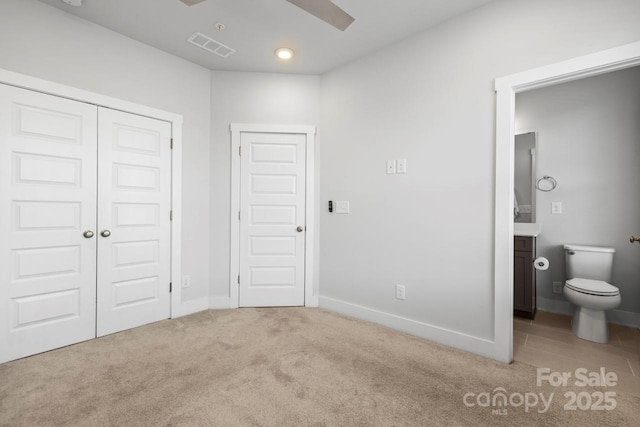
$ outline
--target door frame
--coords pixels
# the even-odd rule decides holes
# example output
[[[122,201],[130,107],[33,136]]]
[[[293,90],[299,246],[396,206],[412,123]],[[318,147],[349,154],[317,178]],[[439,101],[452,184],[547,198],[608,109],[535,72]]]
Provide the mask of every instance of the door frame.
[[[181,115],[137,104],[127,101],[45,80],[0,68],[0,83],[46,94],[138,115],[169,122],[171,126],[171,135],[173,142],[173,148],[171,154],[171,208],[173,218],[171,222],[171,283],[173,283],[170,299],[170,317],[173,318],[188,314],[192,312],[181,306],[181,264],[182,252],[181,248],[182,236],[182,131],[183,119]]]
[[[240,155],[241,132],[260,133],[273,133],[306,134],[306,175],[305,198],[306,224],[305,253],[305,281],[304,285],[305,293],[305,307],[317,307],[319,303],[318,293],[314,294],[314,254],[316,229],[315,223],[315,141],[316,127],[307,125],[288,125],[230,123],[231,139],[231,184],[230,237],[229,302],[230,308],[239,308],[239,287],[238,278],[240,267],[240,221],[237,216],[240,209],[240,174],[241,170]]]
[[[496,99],[496,131],[494,241],[494,359],[509,363],[513,360],[513,240],[514,232],[513,219],[514,175],[515,103],[515,95],[522,92],[585,78],[640,65],[640,41],[613,48],[496,79],[495,83]]]

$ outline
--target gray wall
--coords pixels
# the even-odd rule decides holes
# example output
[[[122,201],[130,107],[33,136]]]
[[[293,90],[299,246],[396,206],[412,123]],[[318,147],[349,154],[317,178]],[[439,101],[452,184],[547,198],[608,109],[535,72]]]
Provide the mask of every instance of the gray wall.
[[[567,243],[615,247],[613,284],[620,288],[622,297],[620,310],[640,313],[640,244],[629,244],[629,234],[640,235],[640,67],[629,69],[520,94],[516,98],[516,125],[521,127],[538,131],[538,175],[552,175],[558,182],[558,188],[550,193],[538,192],[537,221],[543,228],[538,240],[538,254],[550,259],[551,269],[537,274],[537,293],[539,298],[564,301],[563,295],[552,294],[552,281],[565,281],[565,267],[563,245]],[[561,215],[551,215],[551,201],[562,202],[563,211]],[[543,309],[549,302],[541,300]]]
[[[326,297],[473,337],[493,339],[493,301],[495,149],[495,78],[640,40],[640,3],[636,0],[538,0],[497,1],[323,75],[321,114],[322,137],[321,158],[321,200],[350,200],[352,214],[340,216],[321,210],[320,295]],[[386,159],[408,159],[407,175],[385,175]],[[394,284],[406,285],[406,301],[394,299]]]
[[[143,44],[34,0],[0,0],[0,67],[28,75],[180,114],[184,116],[183,141],[183,273],[192,276],[191,287],[183,290],[182,301],[205,300],[209,294],[209,194],[210,74],[208,70]]]

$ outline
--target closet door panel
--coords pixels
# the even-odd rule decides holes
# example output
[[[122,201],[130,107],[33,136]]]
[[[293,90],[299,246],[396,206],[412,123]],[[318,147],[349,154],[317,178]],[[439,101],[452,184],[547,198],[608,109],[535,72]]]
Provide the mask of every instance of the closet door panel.
[[[99,254],[97,335],[101,336],[170,317],[170,216],[171,153],[170,145],[171,125],[167,122],[102,108],[99,111],[99,177],[98,250]]]
[[[0,84],[0,363],[95,337],[96,259],[96,237],[84,237],[83,232],[96,232],[97,144],[97,107],[83,103]]]

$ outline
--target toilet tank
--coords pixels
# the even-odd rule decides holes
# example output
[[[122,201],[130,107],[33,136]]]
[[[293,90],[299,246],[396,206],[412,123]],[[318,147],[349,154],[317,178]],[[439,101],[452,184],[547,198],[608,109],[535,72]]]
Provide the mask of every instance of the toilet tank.
[[[605,281],[611,283],[613,267],[613,260],[615,252],[614,248],[594,246],[572,245],[564,245],[567,279],[580,278]]]

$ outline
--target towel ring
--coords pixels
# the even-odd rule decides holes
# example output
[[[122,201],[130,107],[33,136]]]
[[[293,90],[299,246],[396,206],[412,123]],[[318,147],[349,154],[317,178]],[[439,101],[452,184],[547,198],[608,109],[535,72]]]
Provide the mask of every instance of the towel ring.
[[[557,186],[557,181],[552,177],[546,175],[536,181],[536,188],[541,191],[545,192],[549,192],[554,190]],[[550,183],[550,187],[547,186],[549,185],[545,185],[543,189],[540,183],[544,181]]]

